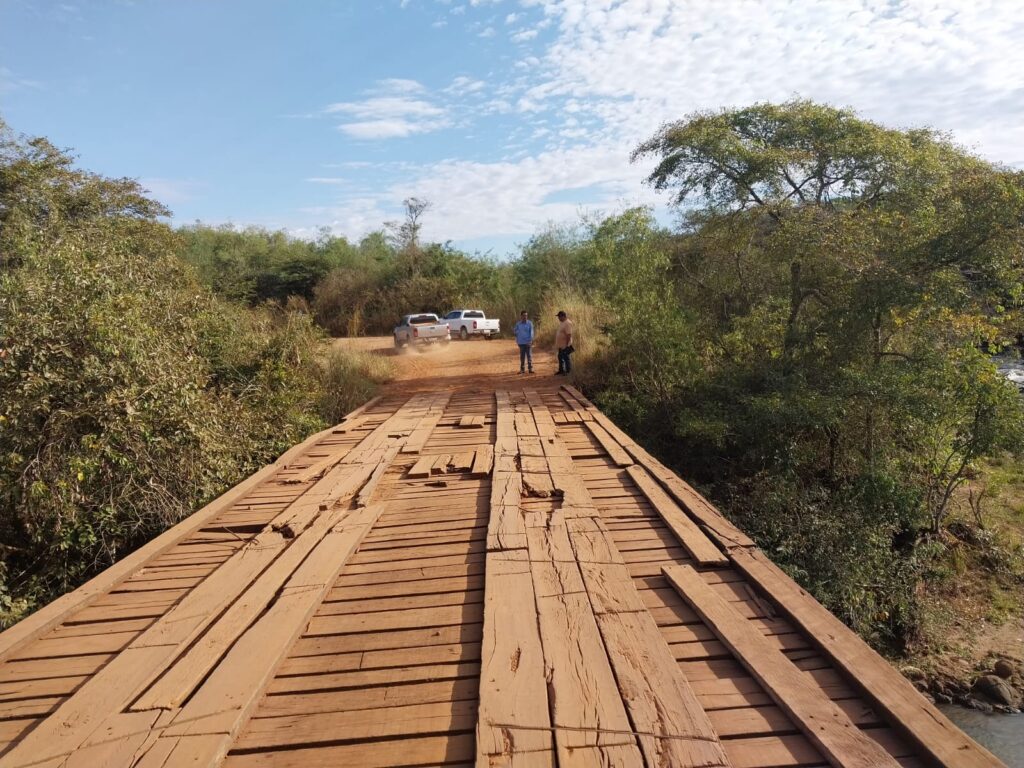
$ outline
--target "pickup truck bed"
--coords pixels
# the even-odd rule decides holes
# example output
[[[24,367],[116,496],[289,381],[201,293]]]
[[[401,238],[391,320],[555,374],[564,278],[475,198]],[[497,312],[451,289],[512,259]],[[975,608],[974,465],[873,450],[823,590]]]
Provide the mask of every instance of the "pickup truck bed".
[[[445,315],[442,321],[449,327],[451,334],[465,340],[472,336],[481,336],[487,339],[500,335],[500,321],[496,319],[488,319],[482,310],[459,309],[451,311]]]
[[[448,326],[440,321],[437,315],[429,313],[420,313],[412,315],[405,315],[394,330],[394,344],[397,349],[411,344],[450,343],[450,331]]]

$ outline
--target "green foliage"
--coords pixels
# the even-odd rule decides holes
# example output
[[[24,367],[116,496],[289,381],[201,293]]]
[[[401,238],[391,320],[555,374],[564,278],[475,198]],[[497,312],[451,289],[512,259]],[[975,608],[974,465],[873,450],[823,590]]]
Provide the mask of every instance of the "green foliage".
[[[321,362],[321,392],[318,411],[328,424],[337,424],[344,416],[365,403],[375,395],[378,385],[389,380],[392,374],[391,365],[387,358],[372,354],[357,352],[336,347],[331,349]]]
[[[410,209],[410,220],[390,226],[391,234],[373,232],[354,245],[325,231],[313,242],[293,238],[283,232],[197,225],[179,230],[182,239],[181,256],[195,267],[202,281],[225,299],[258,305],[266,302],[309,309],[317,324],[334,336],[389,334],[400,315],[415,311],[444,311],[461,306],[479,307],[508,323],[514,322],[519,309],[511,267],[483,257],[467,255],[445,244],[419,242],[420,218],[429,207],[422,201],[414,201],[416,206]]]
[[[310,301],[316,286],[331,270],[342,266],[354,270],[364,270],[373,266],[373,255],[365,249],[351,246],[344,238],[337,238],[323,232],[314,243],[294,238],[283,232],[271,232],[257,227],[239,231],[230,226],[212,227],[197,224],[178,230],[182,240],[181,256],[195,267],[200,278],[218,294],[228,299],[253,304],[269,301],[282,302],[294,295]]]
[[[898,645],[914,640],[919,616],[912,585],[925,570],[931,542],[949,513],[951,500],[985,455],[1021,446],[1024,424],[1021,399],[982,351],[1005,346],[1019,313],[1024,242],[1024,176],[983,163],[932,131],[896,131],[862,120],[849,111],[798,101],[694,116],[665,127],[635,153],[659,160],[650,180],[687,203],[682,236],[658,245],[653,227],[602,262],[602,296],[622,322],[602,374],[602,401],[697,481],[824,601],[868,637]],[[637,356],[646,332],[658,354],[648,362]]]
[[[541,345],[553,336],[555,310],[566,309],[576,325],[577,378],[613,417],[693,480],[816,596],[876,645],[900,648],[920,641],[929,624],[917,587],[950,567],[949,512],[990,455],[1020,452],[1024,438],[1024,405],[988,359],[1020,332],[1024,285],[1024,174],[987,164],[934,131],[887,129],[846,111],[805,101],[702,113],[665,126],[633,154],[656,162],[649,181],[681,202],[681,231],[667,232],[644,208],[543,230],[508,264],[420,239],[426,201],[406,200],[406,217],[354,244],[325,232],[311,242],[281,233],[195,226],[174,233],[158,220],[166,212],[129,181],[105,179],[75,170],[69,157],[42,140],[0,142],[0,468],[1,618],[26,610],[35,596],[61,589],[177,518],[313,428],[321,417],[333,422],[367,397],[388,373],[366,357],[320,352],[311,319],[280,307],[308,308],[314,321],[333,335],[387,334],[402,312],[478,305],[510,327],[523,307],[534,315]]]
[[[643,393],[660,405],[669,405],[694,377],[696,357],[691,323],[685,315],[670,277],[669,239],[666,233],[658,230],[649,210],[633,209],[605,220],[595,229],[591,241],[592,259],[598,279],[598,291],[611,315],[606,331],[612,349],[609,360],[612,377],[608,382],[609,389],[633,393]],[[671,416],[670,412],[644,414],[658,419]]]
[[[308,319],[263,311],[256,313],[215,298],[198,283],[189,267],[176,257],[177,236],[157,218],[164,209],[145,198],[134,181],[106,179],[75,169],[70,157],[41,140],[22,141],[4,131],[0,145],[0,225],[3,265],[0,269],[0,547],[5,552],[0,577],[0,616],[8,623],[38,602],[73,586],[230,486],[320,425],[315,409],[319,389],[314,358],[321,338]]]

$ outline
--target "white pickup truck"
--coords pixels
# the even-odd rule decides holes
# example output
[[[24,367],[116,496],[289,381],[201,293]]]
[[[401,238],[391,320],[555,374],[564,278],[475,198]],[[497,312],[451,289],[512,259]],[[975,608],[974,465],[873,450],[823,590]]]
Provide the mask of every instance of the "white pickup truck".
[[[500,319],[487,319],[483,311],[470,309],[460,309],[451,311],[444,316],[443,321],[448,327],[452,335],[458,335],[460,339],[465,340],[472,336],[482,336],[487,339],[500,335]]]
[[[404,316],[394,330],[394,347],[399,348],[412,344],[449,343],[451,339],[450,330],[448,326],[440,320],[436,314],[428,313],[419,313]]]

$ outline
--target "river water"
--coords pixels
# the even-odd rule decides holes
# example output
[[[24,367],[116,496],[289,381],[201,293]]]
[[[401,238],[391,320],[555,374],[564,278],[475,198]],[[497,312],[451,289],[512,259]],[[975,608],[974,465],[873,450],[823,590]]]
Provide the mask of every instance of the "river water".
[[[1010,768],[1024,768],[1024,715],[987,714],[955,705],[943,705],[939,707],[943,713],[973,738],[1001,759]],[[1024,362],[1016,359],[992,358],[1000,373],[1013,383],[1024,393]]]
[[[989,714],[954,705],[942,705],[938,708],[965,732],[996,755],[1010,768],[1024,768],[1024,715]]]
[[[1024,394],[1024,362],[1019,360],[997,357],[992,360],[997,366],[1000,373],[1016,385]]]

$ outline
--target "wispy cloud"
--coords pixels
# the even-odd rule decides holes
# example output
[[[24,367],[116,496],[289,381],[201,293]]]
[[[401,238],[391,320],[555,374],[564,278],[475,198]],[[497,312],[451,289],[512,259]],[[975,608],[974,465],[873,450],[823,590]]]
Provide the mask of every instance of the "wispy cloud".
[[[997,0],[817,0],[732,0],[713,4],[647,0],[523,0],[513,12],[467,23],[467,35],[500,27],[522,52],[517,60],[479,73],[486,81],[462,73],[439,92],[412,90],[387,96],[400,102],[376,102],[377,93],[345,107],[350,133],[362,122],[398,121],[364,130],[403,136],[436,124],[455,124],[456,104],[476,103],[464,122],[482,135],[483,119],[501,121],[503,134],[494,138],[491,159],[455,159],[404,167],[401,172],[354,189],[339,188],[335,203],[320,210],[338,230],[356,235],[395,215],[403,198],[414,194],[435,202],[427,227],[430,237],[466,239],[504,234],[527,235],[548,220],[575,217],[581,209],[572,200],[587,198],[587,207],[608,210],[635,203],[664,205],[664,200],[641,182],[650,168],[628,163],[629,152],[663,123],[699,110],[784,100],[796,95],[854,108],[868,117],[895,126],[929,125],[947,130],[991,159],[1024,165],[1024,17],[1015,4]],[[478,3],[446,5],[456,16]]]
[[[166,205],[176,205],[194,200],[207,186],[204,182],[188,179],[179,179],[156,177],[139,178],[139,184],[150,193],[153,197]]]
[[[893,3],[874,0],[733,0],[712,5],[626,0],[613,4],[597,0],[529,0],[558,25],[558,37],[543,56],[544,76],[527,92],[523,103],[558,108],[568,99],[575,99],[624,141],[636,142],[665,120],[676,119],[694,110],[803,96],[855,108],[867,116],[894,125],[932,125],[978,141],[980,151],[1007,161],[1022,159],[1002,154],[1008,145],[1024,146],[1024,45],[1024,17],[1016,4],[990,0],[939,0]]]
[[[23,77],[6,67],[0,67],[0,93],[8,93],[22,89],[37,89],[42,87],[42,83],[36,80]]]
[[[416,81],[404,79],[389,79],[378,82],[372,92],[376,94],[359,101],[339,102],[328,105],[323,112],[328,115],[341,115],[351,119],[338,125],[340,131],[354,138],[363,139],[378,139],[399,138],[437,130],[452,124],[445,108],[427,99],[425,87]]]
[[[445,93],[460,96],[480,92],[487,86],[484,81],[465,76],[456,76],[450,85],[444,89]]]

